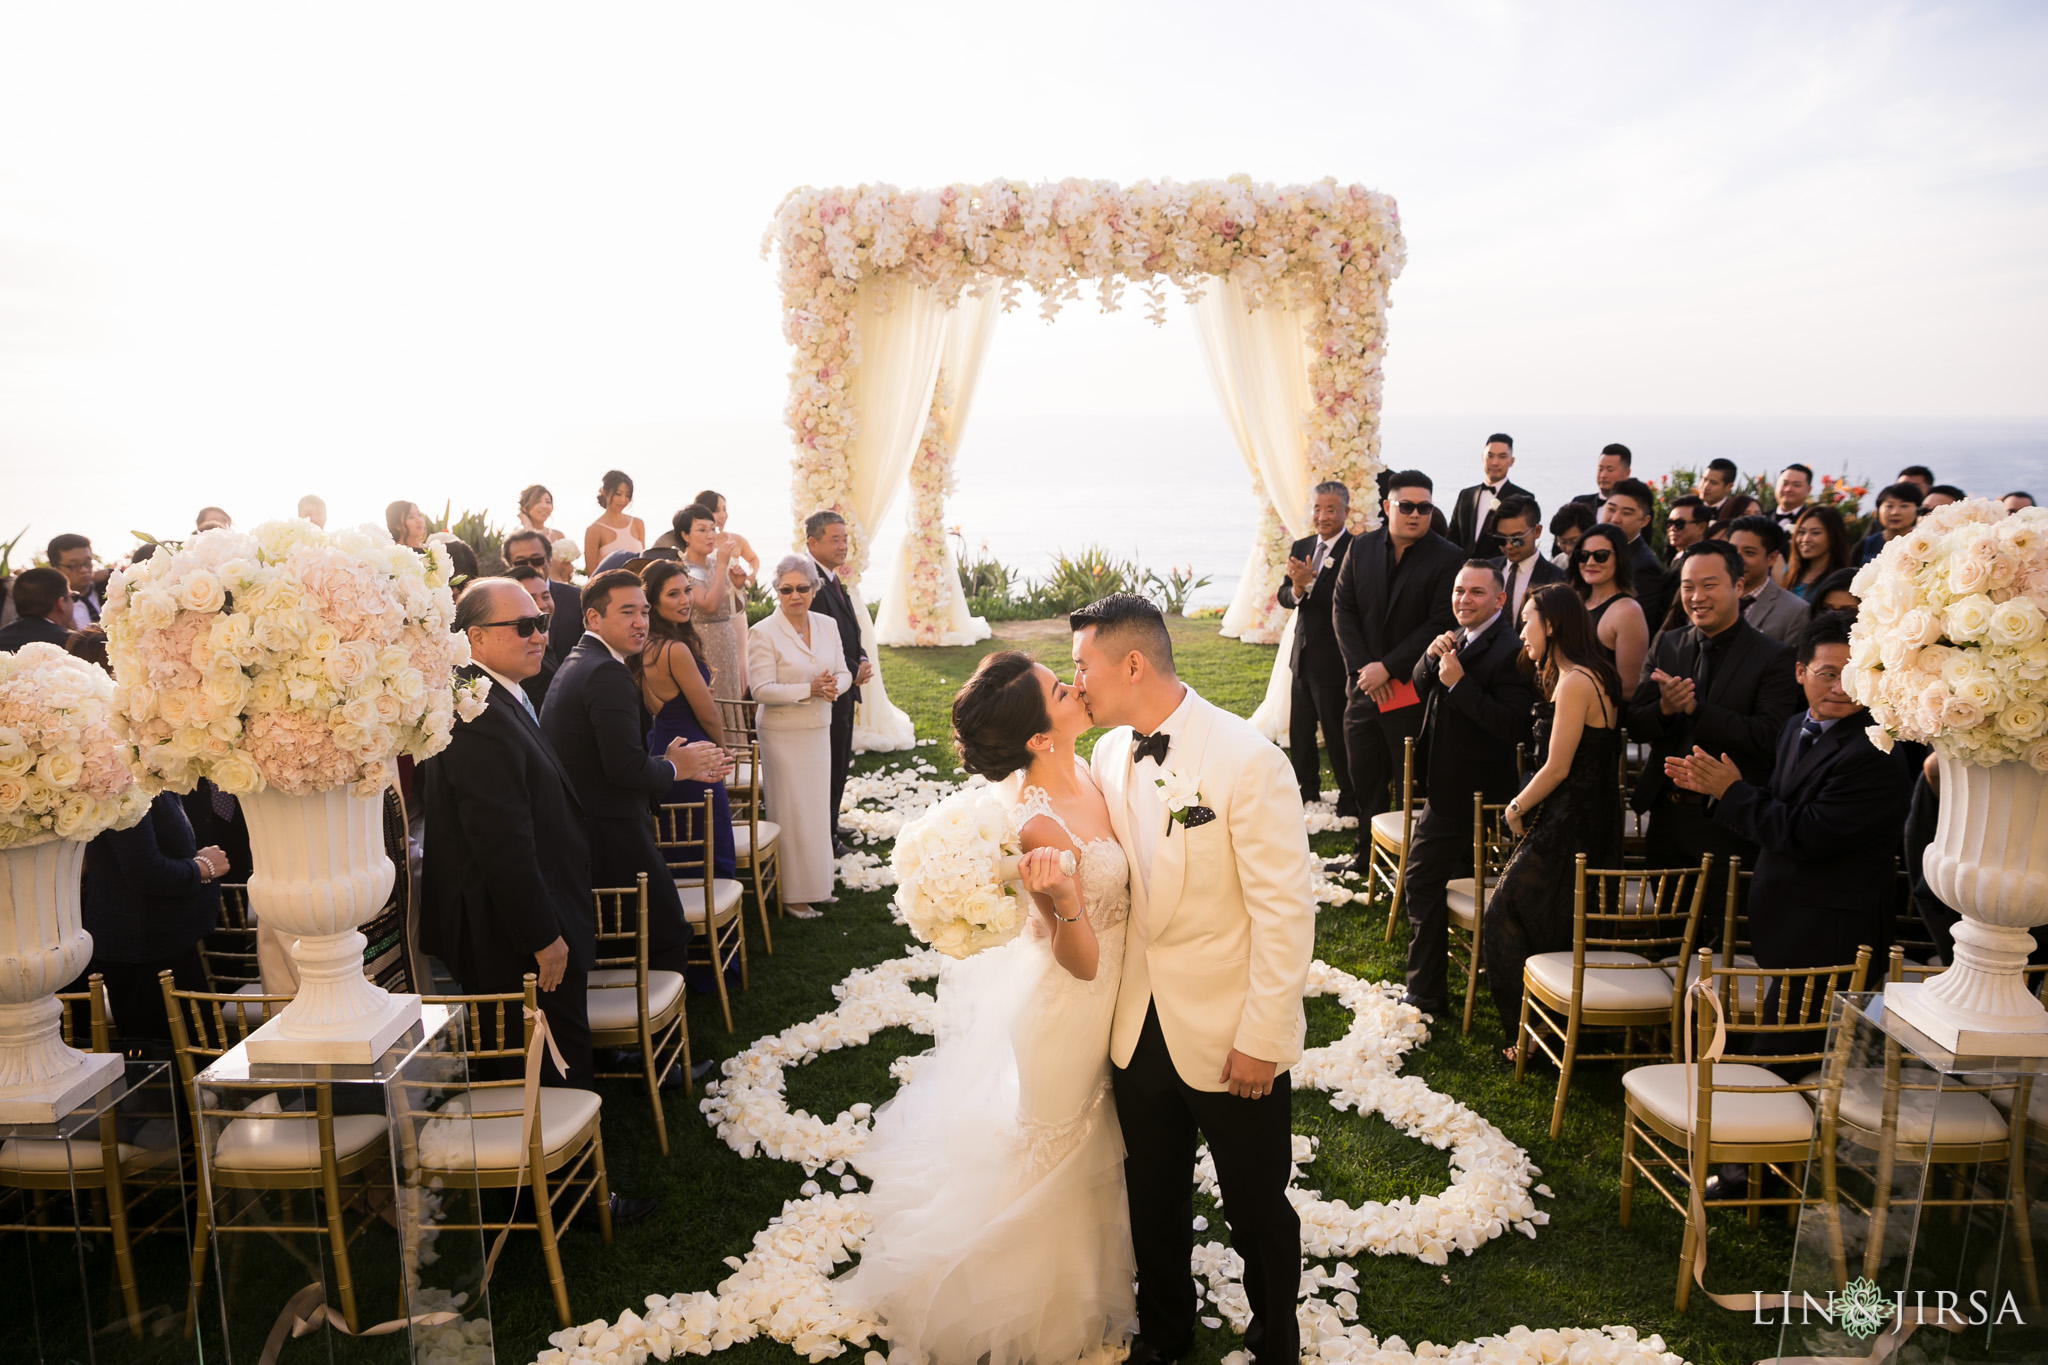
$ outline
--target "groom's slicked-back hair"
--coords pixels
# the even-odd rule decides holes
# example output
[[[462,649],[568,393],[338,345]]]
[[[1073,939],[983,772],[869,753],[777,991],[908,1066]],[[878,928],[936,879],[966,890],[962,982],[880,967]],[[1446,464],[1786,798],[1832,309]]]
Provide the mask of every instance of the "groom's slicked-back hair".
[[[1095,628],[1097,638],[1106,650],[1119,654],[1132,650],[1141,653],[1152,667],[1168,678],[1176,676],[1171,640],[1161,610],[1148,599],[1134,594],[1116,593],[1097,600],[1070,615],[1070,627],[1075,631],[1090,627]]]

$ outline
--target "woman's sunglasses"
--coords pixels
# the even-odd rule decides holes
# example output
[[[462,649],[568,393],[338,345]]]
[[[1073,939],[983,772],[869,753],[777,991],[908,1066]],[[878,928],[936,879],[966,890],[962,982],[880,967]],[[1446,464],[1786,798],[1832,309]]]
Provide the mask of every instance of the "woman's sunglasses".
[[[1592,550],[1579,550],[1573,552],[1573,561],[1577,563],[1591,562],[1597,564],[1605,564],[1613,558],[1614,552],[1610,549],[1603,548]]]
[[[778,585],[776,589],[778,595],[786,596],[795,595],[809,595],[813,590],[812,586],[801,585]]]
[[[544,634],[548,631],[552,613],[543,612],[536,615],[489,623],[479,623],[478,628],[509,627],[514,628],[521,638],[530,638],[537,634]]]

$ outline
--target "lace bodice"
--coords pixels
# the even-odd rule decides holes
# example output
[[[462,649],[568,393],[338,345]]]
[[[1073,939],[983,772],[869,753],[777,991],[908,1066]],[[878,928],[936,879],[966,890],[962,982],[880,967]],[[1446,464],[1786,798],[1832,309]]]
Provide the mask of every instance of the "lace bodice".
[[[1087,840],[1077,837],[1055,809],[1045,788],[1029,785],[1021,790],[1012,815],[1017,830],[1040,815],[1056,823],[1076,848],[1077,876],[1085,914],[1098,933],[1124,923],[1130,908],[1128,861],[1114,836]]]

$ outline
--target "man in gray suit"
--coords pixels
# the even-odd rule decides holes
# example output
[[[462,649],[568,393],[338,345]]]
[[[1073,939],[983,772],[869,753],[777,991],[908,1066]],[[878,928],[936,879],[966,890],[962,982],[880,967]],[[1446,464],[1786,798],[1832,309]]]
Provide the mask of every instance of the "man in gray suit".
[[[1783,644],[1798,645],[1809,617],[1809,605],[1774,580],[1774,566],[1781,562],[1786,546],[1786,532],[1769,515],[1751,515],[1736,519],[1730,526],[1728,540],[1743,558],[1744,574],[1741,585],[1742,617],[1750,626]]]

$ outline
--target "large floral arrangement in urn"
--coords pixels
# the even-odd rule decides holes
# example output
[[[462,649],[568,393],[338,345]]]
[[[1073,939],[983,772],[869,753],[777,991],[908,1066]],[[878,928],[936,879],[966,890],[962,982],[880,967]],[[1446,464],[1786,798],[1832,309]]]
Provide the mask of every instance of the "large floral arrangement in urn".
[[[116,724],[113,681],[100,669],[48,643],[31,643],[13,654],[0,653],[0,1122],[52,1122],[110,1079],[120,1062],[113,1054],[89,1057],[63,1044],[60,1034],[61,1009],[53,994],[82,973],[91,959],[92,939],[81,924],[80,879],[85,845],[103,831],[133,827],[150,803],[128,766],[130,751]]]
[[[118,685],[117,700],[145,787],[189,791],[202,776],[241,800],[251,834],[250,907],[259,919],[291,937],[301,985],[294,1003],[249,1040],[256,1061],[370,1063],[418,1016],[417,996],[392,997],[363,979],[361,925],[381,910],[396,880],[382,837],[383,803],[400,755],[424,760],[447,746],[456,717],[476,714],[485,703],[487,679],[460,680],[455,671],[469,661],[467,640],[452,633],[451,560],[439,545],[415,552],[371,526],[328,533],[305,521],[279,521],[248,531],[214,529],[114,576],[103,617]]]
[[[1871,741],[1888,750],[1900,739],[1931,745],[1938,757],[1940,817],[1924,863],[1931,889],[1964,917],[1955,930],[1955,964],[1923,985],[1887,987],[1887,1004],[1942,1046],[1961,1052],[2048,1056],[2048,1014],[2025,987],[2021,971],[2035,943],[2029,930],[2048,922],[2048,508],[2010,512],[1988,499],[1971,499],[1936,508],[1859,572],[1852,587],[1861,602],[1843,685],[1871,711]]]

